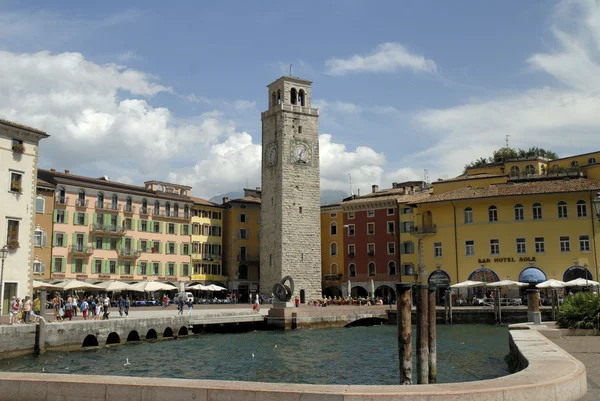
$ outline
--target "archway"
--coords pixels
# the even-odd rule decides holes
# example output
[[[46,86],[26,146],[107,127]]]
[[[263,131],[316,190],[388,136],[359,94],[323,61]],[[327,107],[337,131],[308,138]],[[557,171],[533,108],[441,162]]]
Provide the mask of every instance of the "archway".
[[[449,286],[451,281],[450,277],[446,271],[439,269],[432,272],[429,276],[428,281],[428,285],[436,287],[436,305],[442,305],[444,301],[446,292]]]
[[[163,338],[169,338],[173,337],[173,331],[170,327],[166,327],[163,333]]]
[[[306,303],[305,294],[305,290],[301,289],[300,292],[300,301],[303,305],[304,304]]]
[[[146,335],[146,340],[153,340],[157,339],[157,334],[156,330],[152,329],[149,329]]]
[[[106,341],[106,345],[120,344],[120,339],[119,335],[115,332],[110,332],[112,333],[109,333]]]
[[[475,281],[480,281],[484,283],[488,283],[495,282],[500,280],[497,274],[493,271],[487,268],[482,267],[474,271],[469,275],[468,280]],[[474,294],[479,298],[484,298],[486,287],[480,287],[468,288],[468,299],[471,299]]]
[[[140,337],[138,332],[134,330],[130,332],[127,337],[127,342],[138,342],[140,341]]]
[[[563,281],[566,282],[580,278],[591,280],[593,279],[591,272],[587,268],[580,266],[575,265],[570,267],[564,272],[563,277]]]
[[[351,296],[354,297],[361,297],[365,298],[368,297],[368,293],[367,289],[359,285],[354,285],[351,290]]]
[[[188,334],[188,329],[184,326],[183,326],[179,329],[178,334],[178,336],[187,336]]]
[[[91,334],[86,336],[82,344],[82,347],[95,347],[99,346],[99,344],[96,336]]]
[[[520,282],[531,284],[537,284],[543,282],[547,280],[546,274],[540,269],[536,267],[533,266],[523,269],[519,275],[518,280]]]
[[[335,286],[330,286],[326,288],[325,288],[323,292],[323,294],[324,296],[333,298],[337,296],[339,298],[343,297],[342,296],[342,292],[340,288]]]
[[[385,285],[380,285],[375,291],[374,296],[383,299],[384,304],[391,304],[396,298],[395,292],[392,287]]]

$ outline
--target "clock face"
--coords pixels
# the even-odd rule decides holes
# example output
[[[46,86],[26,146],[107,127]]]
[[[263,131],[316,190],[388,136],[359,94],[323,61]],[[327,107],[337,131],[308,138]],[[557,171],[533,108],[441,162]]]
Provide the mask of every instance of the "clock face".
[[[292,150],[292,162],[299,164],[308,164],[310,160],[310,151],[309,147],[306,143],[298,142],[293,145]]]
[[[276,164],[277,160],[277,143],[273,142],[267,145],[265,153],[266,164],[269,166],[273,166]]]

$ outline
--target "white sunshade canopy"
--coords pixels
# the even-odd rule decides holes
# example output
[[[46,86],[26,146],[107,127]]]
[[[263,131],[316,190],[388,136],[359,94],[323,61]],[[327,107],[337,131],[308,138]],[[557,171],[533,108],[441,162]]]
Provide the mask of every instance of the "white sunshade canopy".
[[[227,289],[225,288],[214,284],[210,284],[212,285],[207,286],[208,290],[211,291],[223,291]]]
[[[579,279],[572,280],[565,283],[565,287],[576,286],[582,287],[595,286],[600,286],[600,283],[597,282],[592,280],[587,280],[583,278],[577,278]]]
[[[143,281],[133,285],[138,291],[145,292],[166,291],[175,290],[178,288],[173,285],[156,281]]]
[[[41,281],[33,280],[33,289],[60,289],[61,287]]]
[[[485,284],[484,282],[467,280],[467,281],[457,283],[450,286],[452,288],[467,288],[484,286]]]
[[[107,291],[135,291],[142,292],[144,291],[133,285],[118,281],[114,280],[110,280],[112,281],[108,281],[96,284],[97,286],[102,288]]]
[[[530,285],[527,283],[523,283],[515,281],[510,280],[506,279],[508,280],[503,280],[496,282],[491,283],[487,283],[486,286],[495,288],[498,287],[509,287],[514,286],[521,287]]]
[[[208,291],[210,290],[208,286],[205,286],[201,284],[195,284],[197,285],[190,286],[185,289],[189,290],[193,290]]]
[[[537,288],[561,288],[565,287],[565,283],[562,281],[554,279],[550,279],[548,280],[543,282],[536,285]]]
[[[81,281],[80,280],[72,279],[73,280],[69,280],[55,284],[58,288],[65,290],[88,289],[101,289],[103,288],[93,284],[92,284]]]

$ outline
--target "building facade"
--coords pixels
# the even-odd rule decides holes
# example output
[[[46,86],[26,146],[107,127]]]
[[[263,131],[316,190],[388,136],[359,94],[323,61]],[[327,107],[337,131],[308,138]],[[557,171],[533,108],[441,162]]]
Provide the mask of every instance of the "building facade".
[[[320,229],[320,177],[319,170],[318,109],[311,108],[311,82],[291,77],[282,77],[268,85],[269,109],[261,114],[262,128],[262,223],[264,237],[261,243],[261,268],[260,285],[263,292],[267,292],[285,276],[291,276],[295,283],[294,296],[299,296],[302,302],[321,297],[321,242],[317,234]]]
[[[54,200],[55,186],[38,178],[36,191],[35,206],[34,252],[33,271],[33,278],[37,280],[50,279],[50,269],[52,258],[53,219],[54,213]]]
[[[261,191],[258,187],[256,190],[244,189],[244,197],[236,199],[223,198],[224,215],[223,262],[229,275],[229,289],[238,295],[240,302],[246,302],[249,296],[254,296],[261,293],[268,297],[271,292],[270,288],[265,289],[260,286],[261,270],[261,235],[262,231],[261,224]]]
[[[52,170],[39,170],[39,178],[55,185],[51,268],[50,279],[113,280],[158,280],[175,284],[181,289],[191,278],[191,264],[189,252],[191,247],[190,226],[192,202],[189,196],[190,187],[155,181],[145,182],[143,187],[113,182],[106,177],[92,178],[71,174],[68,169],[63,173]]]
[[[220,286],[227,287],[228,276],[223,264],[223,238],[224,208],[220,205],[214,203],[201,198],[192,198],[193,201],[191,223],[191,256],[193,269],[191,281],[205,285],[216,284]]]
[[[321,206],[321,250],[322,272],[322,292],[324,296],[336,297],[342,297],[343,293],[342,288],[347,277],[344,267],[344,256],[345,252],[344,239],[344,214],[340,204],[335,204]]]
[[[37,183],[38,153],[40,140],[50,136],[40,130],[4,120],[0,120],[0,170],[2,174],[0,181],[3,189],[0,193],[0,218],[2,222],[0,229],[0,246],[9,248],[9,252],[4,264],[3,282],[0,288],[0,296],[3,314],[8,312],[8,301],[11,296],[23,297],[31,292],[31,287],[34,258],[35,203]]]

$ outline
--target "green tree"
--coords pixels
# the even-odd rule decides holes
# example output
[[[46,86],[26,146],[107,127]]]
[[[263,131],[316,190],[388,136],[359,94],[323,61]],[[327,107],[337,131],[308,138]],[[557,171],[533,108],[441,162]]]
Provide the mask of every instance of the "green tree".
[[[488,164],[504,162],[511,159],[522,158],[542,157],[551,160],[557,159],[559,157],[555,152],[541,148],[535,147],[531,147],[528,149],[501,147],[493,152],[492,156],[488,158],[482,157],[464,166],[466,172],[466,169],[482,167]]]

